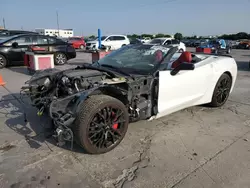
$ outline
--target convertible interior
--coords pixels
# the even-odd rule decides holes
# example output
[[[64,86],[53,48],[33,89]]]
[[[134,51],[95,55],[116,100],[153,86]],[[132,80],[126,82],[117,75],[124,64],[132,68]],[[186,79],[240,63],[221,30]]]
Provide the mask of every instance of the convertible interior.
[[[182,63],[194,63],[194,64],[199,62],[206,58],[206,57],[203,58],[199,57],[196,55],[190,52],[186,51],[184,52],[182,52],[179,57],[175,60],[173,62],[171,66],[171,68],[175,68]]]

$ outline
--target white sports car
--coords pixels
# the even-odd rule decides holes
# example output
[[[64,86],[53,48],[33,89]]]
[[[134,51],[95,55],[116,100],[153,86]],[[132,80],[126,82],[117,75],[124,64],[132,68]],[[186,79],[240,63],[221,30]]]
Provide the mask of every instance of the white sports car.
[[[57,70],[47,70],[37,73],[27,82],[28,86],[23,88],[28,91],[34,106],[39,109],[39,116],[44,111],[48,113],[54,124],[52,131],[60,144],[70,140],[73,144],[73,138],[89,153],[95,154],[108,152],[117,146],[125,136],[129,122],[152,118],[158,118],[188,107],[204,104],[208,104],[213,107],[218,107],[223,105],[227,100],[234,86],[237,75],[237,66],[235,60],[229,56],[202,54],[187,52],[178,53],[178,47],[168,48],[160,45],[146,44],[135,44],[126,46],[111,53],[93,64],[84,64],[80,67],[61,71]]]

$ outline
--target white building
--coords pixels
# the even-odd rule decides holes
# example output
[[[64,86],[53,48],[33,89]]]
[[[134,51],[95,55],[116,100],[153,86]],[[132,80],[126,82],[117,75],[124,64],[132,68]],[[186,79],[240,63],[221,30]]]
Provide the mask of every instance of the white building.
[[[72,37],[74,36],[73,29],[59,29],[61,30],[55,29],[35,29],[35,31],[39,33],[39,34],[53,36],[58,36],[64,38]]]

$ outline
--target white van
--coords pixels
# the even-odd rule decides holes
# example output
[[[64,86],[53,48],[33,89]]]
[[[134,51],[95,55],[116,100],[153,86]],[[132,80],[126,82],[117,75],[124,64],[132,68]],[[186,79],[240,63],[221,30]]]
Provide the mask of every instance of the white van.
[[[102,36],[101,39],[101,45],[105,46],[108,50],[115,50],[121,48],[123,46],[130,44],[130,42],[126,35],[110,35],[108,36]],[[94,50],[98,49],[99,44],[98,39],[97,37],[96,39],[92,41],[88,41],[86,45],[86,50]]]

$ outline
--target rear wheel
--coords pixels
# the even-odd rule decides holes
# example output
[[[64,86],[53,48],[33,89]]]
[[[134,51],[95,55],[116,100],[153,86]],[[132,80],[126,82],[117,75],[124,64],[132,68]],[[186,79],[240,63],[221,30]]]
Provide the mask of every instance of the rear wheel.
[[[63,65],[67,63],[67,58],[65,54],[59,52],[55,54],[54,57],[54,61],[55,65]]]
[[[209,106],[214,107],[219,107],[223,105],[224,105],[227,100],[229,96],[232,85],[232,80],[230,76],[228,74],[224,73],[219,79],[215,87],[214,92],[212,97],[212,101],[209,105]]]
[[[0,69],[4,68],[5,66],[6,68],[7,63],[7,59],[2,55],[0,53]]]
[[[129,117],[127,109],[123,103],[117,99],[106,95],[93,95],[88,98],[80,107],[80,109],[73,127],[74,134],[79,145],[84,148],[87,153],[98,154],[105,153],[115,148],[123,139],[127,131],[129,121]]]

